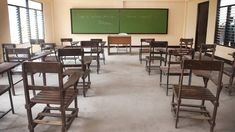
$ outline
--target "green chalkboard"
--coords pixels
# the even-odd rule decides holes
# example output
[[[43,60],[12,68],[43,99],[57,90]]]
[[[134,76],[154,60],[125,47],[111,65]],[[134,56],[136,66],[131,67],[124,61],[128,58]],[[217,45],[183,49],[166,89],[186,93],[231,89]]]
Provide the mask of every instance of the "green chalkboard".
[[[165,34],[167,33],[168,15],[168,10],[162,9],[122,9],[124,10],[120,10],[120,32],[129,33],[154,33]]]
[[[71,12],[72,31],[72,33],[119,33],[119,10],[113,9],[72,9]]]
[[[83,9],[71,9],[71,29],[73,34],[93,34],[104,33],[119,33],[140,34],[167,34],[168,26],[168,9],[125,9],[85,9],[81,8]]]

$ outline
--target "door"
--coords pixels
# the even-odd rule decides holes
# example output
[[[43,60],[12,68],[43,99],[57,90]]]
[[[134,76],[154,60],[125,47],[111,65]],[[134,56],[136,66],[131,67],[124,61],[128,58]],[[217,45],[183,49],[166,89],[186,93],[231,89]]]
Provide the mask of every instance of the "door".
[[[207,26],[208,19],[208,15],[209,1],[201,3],[198,4],[197,20],[196,36],[195,37],[195,49],[198,50],[199,50],[200,44],[205,43],[206,43]]]

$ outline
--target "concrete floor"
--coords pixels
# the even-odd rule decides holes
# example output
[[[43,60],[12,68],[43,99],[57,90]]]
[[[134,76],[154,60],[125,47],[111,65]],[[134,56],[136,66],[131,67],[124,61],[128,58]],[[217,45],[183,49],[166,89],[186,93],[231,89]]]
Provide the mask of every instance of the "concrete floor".
[[[79,117],[74,120],[69,130],[71,132],[149,132],[209,132],[209,124],[205,121],[189,119],[180,119],[178,129],[173,128],[175,121],[170,106],[172,92],[170,90],[170,96],[165,96],[166,89],[159,86],[159,74],[156,72],[152,72],[150,76],[149,76],[144,67],[145,63],[141,64],[139,63],[137,54],[131,55],[117,55],[107,56],[106,66],[102,64],[100,74],[96,74],[96,70],[94,67],[91,75],[92,83],[91,88],[88,92],[88,97],[85,98],[80,95],[78,99],[79,107],[80,108]],[[0,119],[0,132],[24,132],[28,131],[27,126],[27,118],[26,111],[24,107],[25,102],[24,97],[22,83],[19,83],[16,87],[17,96],[13,97],[16,114],[8,113],[4,118]],[[224,88],[221,94],[220,102],[220,106],[218,109],[215,132],[235,132],[235,96],[229,96]],[[60,131],[60,127],[58,126],[39,125],[34,129],[38,132],[51,132]],[[9,107],[8,102],[8,94],[0,96],[0,100],[1,104],[0,109],[3,110]],[[202,79],[194,77],[192,80],[198,84],[202,84]],[[43,107],[40,105],[35,108],[35,111],[38,111]],[[5,76],[0,80],[3,84],[6,80]],[[172,82],[177,82],[177,78],[172,78]],[[205,104],[211,109],[210,102]],[[214,84],[210,83],[209,88],[215,86]]]

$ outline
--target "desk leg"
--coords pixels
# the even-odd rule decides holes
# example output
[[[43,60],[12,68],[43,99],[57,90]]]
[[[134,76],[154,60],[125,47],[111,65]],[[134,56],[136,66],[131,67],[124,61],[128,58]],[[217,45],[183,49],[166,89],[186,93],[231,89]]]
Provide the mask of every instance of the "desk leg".
[[[13,103],[11,91],[9,88],[9,95],[11,108],[13,115],[15,113]]]
[[[110,44],[108,44],[108,55],[110,55]]]
[[[13,85],[12,75],[11,75],[11,71],[9,71],[7,72],[7,76],[8,76],[8,82],[9,82],[9,86],[11,87],[9,88],[9,99],[10,99],[11,110],[13,114],[16,112],[14,111],[13,100],[12,100],[11,88],[12,88],[13,93],[15,95],[15,91],[13,87],[15,86]],[[12,87],[13,86],[13,87]]]
[[[46,74],[44,73],[42,73],[43,79],[43,85],[46,86]]]
[[[43,80],[43,84],[45,87],[47,83],[46,80],[46,73],[42,73]],[[42,58],[41,61],[44,62],[45,62],[45,58],[46,56]],[[76,61],[76,60],[75,59],[75,61]]]
[[[12,90],[13,96],[17,95],[15,93],[14,85],[13,82],[12,75],[11,71],[8,71],[7,74],[10,87]]]
[[[131,53],[131,43],[130,45],[130,55]]]

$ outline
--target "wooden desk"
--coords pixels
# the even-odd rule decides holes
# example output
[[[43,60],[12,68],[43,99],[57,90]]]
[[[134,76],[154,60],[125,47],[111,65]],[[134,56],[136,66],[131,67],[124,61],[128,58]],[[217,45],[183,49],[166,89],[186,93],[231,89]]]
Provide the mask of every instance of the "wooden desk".
[[[44,60],[44,58],[53,52],[47,51],[43,51],[45,52],[40,52],[36,53],[31,57],[29,61],[31,61],[36,60],[41,58],[43,62]]]
[[[0,74],[2,74],[6,72],[7,72],[8,76],[8,79],[9,85],[0,85],[0,95],[1,95],[8,91],[9,93],[10,102],[11,108],[5,112],[0,112],[4,114],[0,115],[0,119],[1,118],[11,111],[12,111],[13,115],[15,113],[14,110],[13,104],[11,91],[10,89],[13,85],[12,79],[11,75],[10,70],[18,65],[19,65],[19,63],[13,62],[2,62],[4,63],[0,63]]]
[[[110,49],[111,45],[119,45],[120,44],[125,45],[129,45],[129,53],[131,53],[131,36],[108,36],[108,55],[112,54],[110,53]]]
[[[229,53],[227,54],[231,56],[234,57],[235,60],[235,52],[232,53]]]

